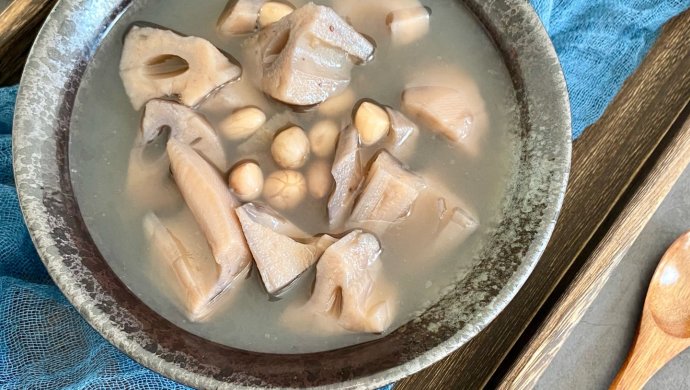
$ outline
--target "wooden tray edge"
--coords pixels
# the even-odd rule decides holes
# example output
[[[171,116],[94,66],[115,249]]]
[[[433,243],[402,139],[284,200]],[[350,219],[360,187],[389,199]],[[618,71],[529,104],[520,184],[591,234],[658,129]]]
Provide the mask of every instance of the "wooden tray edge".
[[[659,145],[662,150],[659,157],[652,162],[646,173],[637,178],[641,184],[631,186],[630,193],[621,199],[621,211],[615,219],[566,290],[549,313],[499,384],[499,389],[531,389],[535,385],[576,325],[594,301],[616,267],[632,245],[647,223],[686,168],[690,163],[690,106],[686,106],[681,117],[674,125],[668,137],[668,145]]]

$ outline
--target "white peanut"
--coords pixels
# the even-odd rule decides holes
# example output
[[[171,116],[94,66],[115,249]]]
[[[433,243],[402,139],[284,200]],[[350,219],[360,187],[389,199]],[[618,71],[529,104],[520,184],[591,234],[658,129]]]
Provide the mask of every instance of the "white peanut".
[[[234,168],[232,170],[229,177],[229,186],[233,193],[241,200],[246,202],[254,200],[260,196],[262,192],[264,183],[263,173],[259,165],[253,162],[246,162],[238,165]]]
[[[309,136],[308,136],[310,143],[312,152],[315,156],[324,158],[330,156],[334,153],[339,136],[340,131],[337,124],[331,120],[322,120],[314,125],[309,132]]]
[[[368,146],[375,144],[387,134],[390,128],[390,119],[384,109],[378,105],[369,101],[365,101],[360,104],[355,114],[354,123],[358,131],[360,139],[363,145]]]
[[[305,178],[300,172],[288,170],[283,170],[272,173],[266,180],[264,184],[263,195],[267,202],[276,209],[287,210],[295,208],[305,197],[307,192],[307,186]]]
[[[350,86],[347,89],[338,95],[328,98],[327,100],[320,104],[318,110],[321,115],[335,117],[352,110],[352,108],[356,101],[356,95],[354,91]]]
[[[310,148],[309,139],[301,128],[294,126],[282,131],[276,135],[271,146],[271,153],[275,161],[280,167],[288,169],[296,169],[302,167],[308,159]]]
[[[316,199],[322,199],[330,193],[333,187],[333,178],[331,174],[331,169],[330,164],[323,160],[318,160],[310,165],[307,171],[307,179],[308,189],[311,196]]]
[[[262,110],[256,107],[245,107],[237,110],[220,122],[219,127],[221,133],[229,140],[240,140],[250,136],[266,122],[266,115]]]

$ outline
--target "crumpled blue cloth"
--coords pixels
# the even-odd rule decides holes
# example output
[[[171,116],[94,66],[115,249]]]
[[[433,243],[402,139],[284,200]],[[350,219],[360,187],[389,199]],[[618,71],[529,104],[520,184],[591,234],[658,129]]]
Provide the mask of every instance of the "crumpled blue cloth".
[[[672,17],[690,7],[690,0],[531,0],[553,42],[562,65],[571,101],[573,138],[577,138],[586,127],[594,123],[602,114],[625,80],[639,65],[658,35],[661,26]]]
[[[51,280],[37,254],[24,224],[18,204],[11,164],[11,125],[16,87],[0,89],[0,389],[187,389],[182,386],[148,370],[130,359],[112,346],[91,328],[71,306]],[[570,94],[573,118],[573,137],[577,138],[585,128],[599,118],[624,81],[639,64],[658,34],[661,24],[690,6],[690,0],[531,0],[553,40],[562,63]]]
[[[12,173],[11,148],[11,127],[12,115],[17,88],[0,88],[0,389],[7,389],[170,389],[188,389],[183,386],[161,376],[136,363],[111,345],[86,323],[53,283],[37,254],[24,223],[19,206]]]

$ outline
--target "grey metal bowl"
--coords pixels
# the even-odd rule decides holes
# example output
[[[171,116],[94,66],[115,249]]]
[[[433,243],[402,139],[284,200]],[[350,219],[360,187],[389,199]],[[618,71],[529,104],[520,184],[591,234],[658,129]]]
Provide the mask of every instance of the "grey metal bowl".
[[[38,36],[24,73],[16,108],[14,139],[14,168],[21,206],[33,239],[48,270],[59,287],[90,324],[108,340],[140,363],[179,382],[200,388],[273,387],[375,387],[400,379],[436,362],[464,344],[486,326],[509,302],[529,275],[541,255],[553,229],[565,193],[571,153],[570,116],[566,87],[554,49],[537,16],[525,0],[465,0],[466,4],[484,26],[502,53],[512,76],[520,106],[520,159],[499,226],[492,232],[474,267],[456,287],[420,316],[382,339],[333,351],[295,355],[268,354],[245,351],[215,344],[176,327],[143,304],[115,275],[97,249],[86,228],[79,210],[71,183],[67,149],[75,97],[85,69],[105,33],[132,4],[133,0],[61,0],[55,8]]]

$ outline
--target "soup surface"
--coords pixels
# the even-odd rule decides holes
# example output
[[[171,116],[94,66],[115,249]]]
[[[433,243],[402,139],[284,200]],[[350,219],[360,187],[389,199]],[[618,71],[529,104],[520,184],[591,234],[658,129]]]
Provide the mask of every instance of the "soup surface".
[[[411,79],[431,76],[440,69],[458,69],[476,83],[484,104],[488,125],[481,135],[475,152],[469,150],[422,126],[412,154],[398,157],[407,169],[425,179],[428,187],[442,188],[461,201],[464,208],[479,224],[472,235],[442,251],[435,247],[433,239],[425,242],[426,225],[391,226],[379,239],[382,249],[379,261],[393,321],[382,334],[341,331],[316,331],[310,324],[290,320],[302,316],[300,310],[310,297],[316,272],[311,269],[277,300],[268,296],[255,266],[246,280],[237,280],[214,306],[212,314],[201,321],[189,321],[172,272],[153,260],[142,222],[149,209],[139,199],[160,200],[175,196],[176,187],[142,186],[134,199],[127,192],[127,179],[130,151],[139,131],[142,113],[133,109],[118,73],[124,35],[133,21],[148,21],[187,35],[202,37],[244,64],[248,62],[245,42],[250,36],[220,37],[214,28],[226,0],[209,0],[193,3],[183,0],[150,0],[130,8],[104,38],[87,70],[78,92],[76,108],[72,121],[69,147],[71,176],[83,217],[99,249],[114,271],[141,300],[172,322],[190,332],[225,345],[260,352],[297,353],[321,351],[355,344],[381,337],[409,321],[434,302],[472,266],[475,255],[487,241],[488,232],[496,225],[517,157],[516,144],[518,117],[512,81],[498,51],[469,11],[459,2],[448,0],[427,0],[422,3],[431,10],[430,31],[412,44],[394,45],[379,21],[358,16],[340,1],[322,0],[316,3],[335,7],[356,29],[377,43],[373,61],[353,68],[345,109],[338,109],[329,101],[307,112],[297,112],[261,94],[252,83],[252,69],[244,66],[244,77],[204,101],[197,109],[216,129],[232,111],[247,105],[259,106],[276,129],[288,124],[297,125],[308,133],[319,121],[332,120],[341,128],[350,123],[354,102],[365,98],[400,111],[401,93]],[[156,211],[160,218],[196,256],[212,257],[207,241],[186,205]],[[279,212],[305,232],[343,234],[331,231],[328,221],[328,196],[319,198],[309,194],[295,208]],[[229,168],[246,159],[257,161],[265,177],[280,169],[272,159],[269,145],[252,139],[239,140],[222,139]],[[164,152],[163,135],[146,151],[153,156]],[[296,169],[308,177],[309,168],[321,160],[312,153],[304,167]],[[368,161],[381,147],[363,148],[363,161]],[[416,207],[408,217],[434,212]],[[300,0],[292,2],[297,8],[307,3]],[[222,176],[227,183],[227,169]]]

